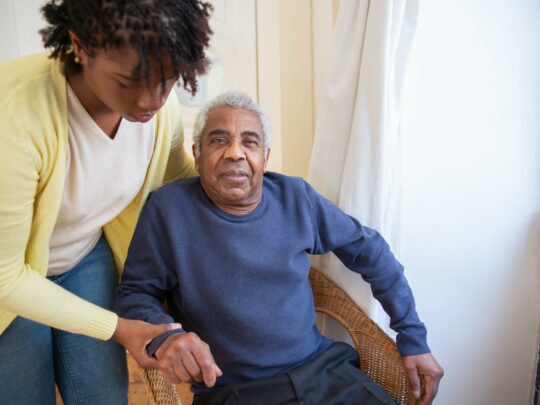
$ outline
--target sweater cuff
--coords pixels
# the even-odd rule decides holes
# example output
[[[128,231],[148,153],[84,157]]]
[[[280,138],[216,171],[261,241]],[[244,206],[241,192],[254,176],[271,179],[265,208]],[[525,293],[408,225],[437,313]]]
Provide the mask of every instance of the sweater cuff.
[[[118,316],[113,312],[99,308],[99,310],[92,313],[86,334],[95,338],[102,340],[107,340],[111,338],[116,328],[118,320]]]
[[[432,353],[427,343],[427,333],[424,329],[424,332],[412,334],[408,334],[398,333],[396,340],[396,343],[401,356],[419,355],[421,354]]]
[[[147,346],[146,348],[148,355],[155,357],[155,353],[157,350],[169,336],[180,333],[185,333],[184,329],[180,328],[175,329],[171,330],[163,334],[158,336],[151,341]]]

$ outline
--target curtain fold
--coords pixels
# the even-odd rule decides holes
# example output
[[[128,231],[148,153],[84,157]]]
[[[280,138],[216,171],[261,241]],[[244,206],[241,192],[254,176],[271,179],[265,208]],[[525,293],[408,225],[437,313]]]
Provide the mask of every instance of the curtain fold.
[[[401,213],[401,170],[402,148],[399,133],[399,121],[400,99],[407,59],[416,25],[418,6],[417,0],[341,0],[332,37],[324,82],[320,84],[320,95],[316,109],[315,133],[308,180],[320,193],[366,225],[379,231],[388,242],[398,258],[400,253]],[[368,286],[355,274],[346,269],[334,255],[327,255],[322,257],[313,258],[315,264],[340,284],[382,328],[388,331],[388,320],[379,304],[375,302]]]

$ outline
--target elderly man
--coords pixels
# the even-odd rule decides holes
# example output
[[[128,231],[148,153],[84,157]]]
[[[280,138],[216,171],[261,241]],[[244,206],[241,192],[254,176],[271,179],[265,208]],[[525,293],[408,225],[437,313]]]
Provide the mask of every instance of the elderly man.
[[[426,330],[417,315],[413,296],[399,264],[380,235],[346,214],[316,192],[303,180],[265,171],[269,153],[270,133],[266,118],[255,103],[242,93],[232,92],[218,97],[203,108],[195,123],[193,152],[200,177],[173,183],[153,193],[146,204],[134,235],[118,291],[117,308],[121,316],[157,323],[181,322],[184,327],[159,337],[150,344],[149,352],[157,357],[161,369],[171,382],[191,381],[195,395],[194,404],[394,404],[386,392],[374,384],[358,367],[356,352],[346,344],[333,342],[321,335],[315,324],[316,317],[308,275],[310,264],[308,254],[323,254],[331,251],[349,268],[370,283],[373,293],[390,316],[392,328],[397,331],[397,344],[406,366],[413,391],[420,397],[419,375],[425,375],[426,383],[420,404],[431,404],[443,372],[430,352],[426,340]],[[163,311],[161,303],[167,297],[172,317]]]

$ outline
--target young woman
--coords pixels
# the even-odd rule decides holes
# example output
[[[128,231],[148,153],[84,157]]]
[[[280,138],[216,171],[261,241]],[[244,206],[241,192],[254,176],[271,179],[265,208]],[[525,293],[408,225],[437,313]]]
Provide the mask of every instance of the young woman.
[[[138,215],[148,193],[169,181],[197,174],[183,148],[183,136],[177,102],[170,92],[179,77],[188,91],[197,91],[196,75],[204,72],[207,64],[204,52],[211,34],[208,22],[211,6],[198,0],[51,0],[41,9],[49,26],[42,31],[45,46],[52,49],[50,56],[42,54],[22,58],[0,65],[0,255],[0,404],[55,404],[55,382],[66,404],[127,404],[127,377],[125,351],[115,340],[125,346],[143,366],[156,366],[144,351],[145,343],[171,326],[159,326],[119,318],[111,311],[118,271],[122,268]]]

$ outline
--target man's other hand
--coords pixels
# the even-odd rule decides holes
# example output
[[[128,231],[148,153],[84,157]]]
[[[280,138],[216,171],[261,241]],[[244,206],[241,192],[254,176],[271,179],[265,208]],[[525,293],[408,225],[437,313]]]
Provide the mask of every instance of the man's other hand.
[[[444,374],[444,370],[442,368],[431,354],[423,354],[419,355],[404,356],[403,359],[409,380],[409,384],[415,398],[419,399],[418,405],[431,405],[437,393],[438,389],[439,383]],[[424,376],[424,383],[423,391],[421,391],[420,380],[420,376]]]
[[[155,352],[159,367],[169,382],[175,384],[182,382],[192,382],[190,381],[204,382],[207,387],[213,387],[216,381],[217,377],[221,376],[222,372],[216,364],[210,350],[210,346],[200,339],[195,333],[188,332],[170,335]]]

